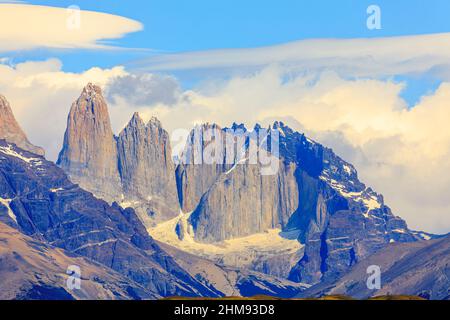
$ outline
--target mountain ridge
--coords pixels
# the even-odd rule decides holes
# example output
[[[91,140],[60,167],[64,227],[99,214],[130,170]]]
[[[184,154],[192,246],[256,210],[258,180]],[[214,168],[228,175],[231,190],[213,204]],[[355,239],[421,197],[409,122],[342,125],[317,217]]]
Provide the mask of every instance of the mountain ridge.
[[[172,232],[183,238],[183,232],[189,232],[195,242],[210,244],[248,236],[274,229],[298,234],[298,240],[304,247],[303,258],[293,265],[288,278],[293,281],[314,284],[329,278],[335,278],[346,272],[348,268],[392,242],[413,242],[428,236],[424,233],[410,231],[405,221],[394,215],[385,204],[382,196],[360,182],[354,167],[340,158],[331,150],[293,130],[280,121],[276,121],[266,129],[257,124],[251,131],[242,124],[233,123],[230,128],[222,128],[216,124],[205,124],[194,127],[189,135],[178,165],[174,166],[170,152],[171,148],[169,136],[155,117],[146,125],[136,112],[116,139],[121,179],[118,195],[110,200],[135,208],[148,230],[163,222],[173,219],[180,215],[189,215],[188,220],[181,219]],[[263,174],[268,166],[260,161],[262,157],[269,161],[269,169],[273,166],[276,170],[271,174]],[[281,267],[273,264],[264,271],[270,275]],[[164,205],[150,201],[154,199],[166,200]],[[106,103],[99,106],[107,111]],[[149,133],[148,127],[156,129]],[[102,91],[94,90],[98,96]],[[108,136],[114,137],[111,131]]]

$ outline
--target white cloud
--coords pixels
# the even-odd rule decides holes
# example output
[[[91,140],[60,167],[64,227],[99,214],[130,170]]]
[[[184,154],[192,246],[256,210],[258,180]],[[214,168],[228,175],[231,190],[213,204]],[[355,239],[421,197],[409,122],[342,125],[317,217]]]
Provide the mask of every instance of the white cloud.
[[[0,29],[0,52],[35,49],[36,48],[57,48],[64,49],[69,48],[104,49],[112,48],[101,41],[121,38],[128,33],[139,31],[143,28],[142,24],[134,20],[119,16],[97,12],[45,6],[22,4],[10,4],[0,3],[0,20],[4,27]]]
[[[144,105],[162,103],[168,105],[174,104],[177,100],[181,92],[181,89],[177,79],[171,76],[155,74],[131,74],[117,78],[109,84],[108,89],[106,93],[110,101],[116,102],[116,96],[126,99],[127,102],[132,105]]]
[[[320,39],[304,40],[266,47],[237,49],[226,49],[170,54],[154,55],[148,58],[134,62],[131,66],[146,71],[206,69],[223,69],[227,68],[238,69],[251,67],[258,68],[273,64],[280,64],[287,66],[290,70],[313,71],[333,70],[346,76],[373,77],[392,75],[421,73],[431,71],[442,76],[441,68],[448,69],[450,58],[450,33],[380,38],[334,39]],[[450,73],[446,72],[444,76],[448,77]]]

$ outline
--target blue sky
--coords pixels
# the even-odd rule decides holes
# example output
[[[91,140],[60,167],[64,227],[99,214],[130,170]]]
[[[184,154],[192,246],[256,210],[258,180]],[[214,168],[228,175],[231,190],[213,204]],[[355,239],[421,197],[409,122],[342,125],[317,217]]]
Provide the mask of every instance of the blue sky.
[[[442,0],[423,1],[419,0],[343,0],[339,1],[323,0],[310,1],[302,0],[258,1],[253,0],[241,1],[234,0],[226,1],[195,0],[191,1],[120,0],[95,1],[87,0],[72,1],[29,1],[30,4],[64,7],[76,4],[82,9],[103,12],[127,17],[141,22],[145,26],[143,31],[129,34],[112,42],[118,46],[143,50],[100,51],[84,50],[39,50],[15,52],[10,54],[14,62],[52,57],[58,57],[63,63],[63,71],[79,72],[95,66],[107,68],[143,57],[155,52],[179,52],[227,48],[246,48],[267,46],[304,39],[323,38],[345,38],[380,37],[450,32],[450,22],[448,16],[450,9],[450,1]],[[397,80],[411,83],[401,94],[412,106],[422,95],[432,91],[439,85],[439,81],[425,77],[410,78],[398,76]],[[381,8],[382,18],[382,30],[370,30],[366,28],[367,6],[375,4]],[[186,86],[190,82],[185,80]]]

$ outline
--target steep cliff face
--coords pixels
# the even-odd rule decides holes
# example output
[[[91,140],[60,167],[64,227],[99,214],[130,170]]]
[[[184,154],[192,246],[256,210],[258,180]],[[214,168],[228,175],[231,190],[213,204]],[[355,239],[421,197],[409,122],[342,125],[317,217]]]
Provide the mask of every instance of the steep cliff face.
[[[281,167],[276,175],[261,175],[261,166],[250,164],[238,164],[220,176],[202,197],[198,206],[192,214],[190,220],[194,228],[195,238],[199,241],[211,243],[250,235],[263,232],[269,229],[285,229],[290,217],[298,207],[298,192],[294,177],[295,169],[293,165],[280,163]]]
[[[204,149],[214,144],[215,139],[220,144],[224,145],[226,141],[226,136],[224,131],[216,124],[204,124],[202,125],[197,125],[191,132],[186,142],[185,148],[181,156],[181,163],[176,167],[176,172],[178,191],[181,207],[184,212],[192,212],[198,205],[201,198],[215,182],[220,175],[228,170],[234,164],[234,159],[227,165],[226,155],[226,151],[216,155],[217,161],[209,161],[204,159]],[[214,136],[213,131],[218,137]]]
[[[72,105],[68,118],[63,147],[60,153],[57,164],[66,171],[72,180],[101,198],[111,202],[120,197],[120,180],[117,161],[117,148],[111,127],[107,106],[100,88],[92,84],[88,84],[83,90],[80,97]]]
[[[303,257],[291,272],[289,279],[309,283],[315,283],[330,278],[336,278],[357,262],[379,250],[389,243],[394,241],[411,242],[422,238],[408,229],[405,221],[393,215],[390,209],[385,205],[383,197],[364,185],[358,178],[357,173],[353,166],[335,155],[332,150],[310,140],[279,122],[274,125],[280,132],[280,153],[286,162],[294,162],[297,167],[296,174],[299,193],[299,207],[291,217],[287,228],[299,230],[299,241],[305,244],[305,252]]]
[[[139,115],[135,113],[132,119],[119,135],[117,140],[119,169],[123,188],[124,200],[131,203],[140,212],[143,219],[150,218],[155,222],[172,218],[178,215],[180,208],[178,202],[178,198],[175,177],[175,170],[172,158],[172,154],[169,135],[162,127],[160,122],[156,118],[152,118],[146,125]]]
[[[7,141],[15,144],[19,147],[39,155],[44,155],[45,153],[43,149],[35,146],[31,144],[23,131],[17,122],[14,116],[11,108],[9,103],[6,98],[2,95],[0,95],[0,139],[4,139]]]
[[[157,222],[167,220],[179,214],[179,208],[174,166],[171,156],[171,150],[169,136],[156,118],[151,119],[146,125],[136,113],[126,127],[120,133],[116,139],[112,131],[106,102],[99,87],[89,84],[83,89],[82,94],[72,106],[68,119],[67,128],[64,138],[64,144],[57,163],[69,175],[72,180],[95,195],[111,203],[115,201],[124,207],[134,207],[145,225],[150,226]]]
[[[221,128],[216,125],[208,125],[198,126],[191,132],[182,159],[183,163],[177,167],[177,178],[181,203],[184,212],[194,211],[190,220],[194,227],[196,239],[200,241],[212,242],[246,236],[264,231],[268,229],[285,227],[290,215],[296,210],[298,197],[296,193],[294,176],[295,168],[289,164],[285,164],[276,159],[277,167],[281,166],[280,170],[268,175],[264,174],[263,166],[259,157],[265,149],[258,150],[260,127],[256,127],[250,132],[242,125],[233,124],[231,128]],[[270,131],[261,130],[261,140],[270,138]]]
[[[292,155],[282,148],[276,156],[268,151],[273,145],[285,142],[286,136],[280,136],[279,124],[275,123],[274,128],[264,129],[257,125],[252,131],[248,131],[245,127],[234,124],[231,128],[220,129],[222,141],[233,141],[232,145],[224,143],[227,148],[223,148],[223,158],[219,160],[222,165],[208,165],[195,163],[191,157],[190,162],[179,167],[177,173],[184,172],[182,178],[178,180],[183,182],[181,190],[182,199],[189,199],[190,206],[196,206],[189,220],[193,227],[196,241],[211,243],[250,235],[263,232],[269,229],[297,229],[293,224],[292,218],[299,208],[299,201],[304,201],[304,194],[300,194],[298,183],[299,167],[297,161],[292,161],[297,155]],[[266,173],[264,169],[271,155],[275,164],[273,172]],[[195,144],[195,136],[199,136],[195,128],[187,144]],[[199,153],[203,154],[208,146],[202,139]],[[211,127],[202,126],[200,132],[204,132]],[[242,136],[241,140],[232,136]],[[307,199],[309,202],[316,199]],[[231,154],[228,149],[232,149]]]

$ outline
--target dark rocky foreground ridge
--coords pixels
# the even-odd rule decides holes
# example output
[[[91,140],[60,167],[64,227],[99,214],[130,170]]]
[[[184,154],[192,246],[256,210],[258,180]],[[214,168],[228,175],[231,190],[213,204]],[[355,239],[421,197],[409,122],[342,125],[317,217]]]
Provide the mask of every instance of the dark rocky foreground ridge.
[[[1,283],[0,300],[9,300],[13,299],[26,300],[34,300],[38,299],[49,300],[96,299],[151,299],[158,298],[155,294],[117,272],[101,264],[52,246],[26,235],[0,221],[0,275]],[[69,290],[66,285],[67,277],[66,271],[69,266],[78,266],[82,272],[83,283],[80,290]]]
[[[375,296],[386,296],[396,294],[419,296],[425,299],[440,300],[450,300],[450,235],[430,241],[423,241],[411,243],[398,243],[392,244],[376,253],[354,266],[342,277],[333,281],[325,281],[301,293],[298,297],[318,297],[332,295],[342,295],[354,297],[360,299],[365,299]],[[382,287],[378,290],[369,290],[366,285],[367,275],[367,268],[373,265],[378,265],[382,271]]]

